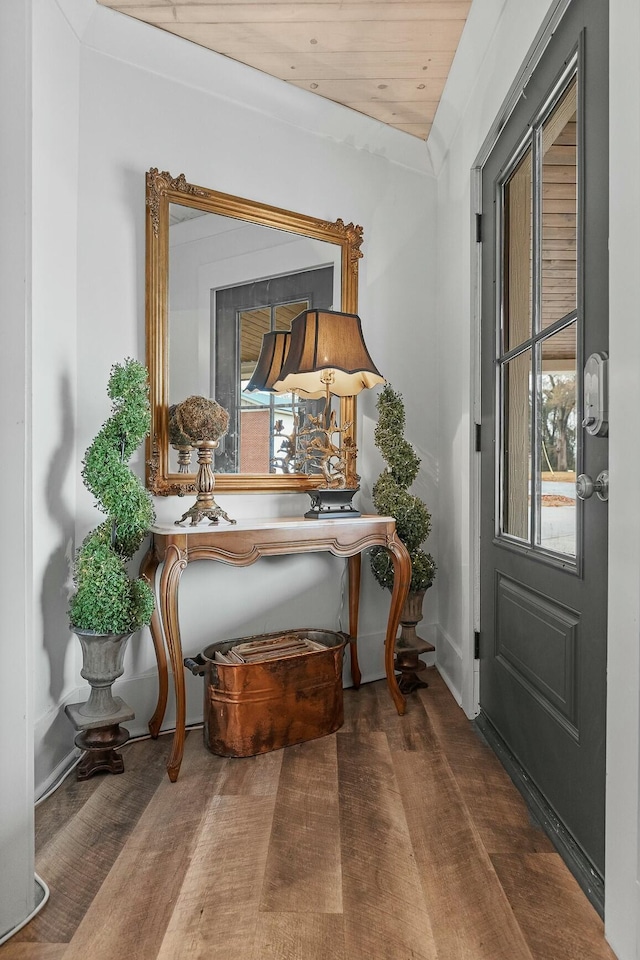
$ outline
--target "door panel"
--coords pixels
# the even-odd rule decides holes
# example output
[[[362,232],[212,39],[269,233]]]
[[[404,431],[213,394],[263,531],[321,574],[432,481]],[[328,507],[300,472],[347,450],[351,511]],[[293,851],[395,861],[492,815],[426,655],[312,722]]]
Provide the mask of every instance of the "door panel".
[[[575,476],[583,472],[594,477],[607,466],[607,440],[583,430],[583,363],[591,352],[607,350],[608,121],[607,108],[608,7],[604,0],[573,0],[483,169],[481,557],[480,704],[483,713],[599,874],[604,870],[607,504],[594,497],[584,502],[575,498]]]
[[[577,738],[575,684],[576,637],[579,619],[574,611],[535,591],[529,585],[520,583],[497,572],[496,613],[496,657],[518,682],[530,693],[540,706],[559,721]],[[536,639],[535,645],[530,642],[533,635]]]

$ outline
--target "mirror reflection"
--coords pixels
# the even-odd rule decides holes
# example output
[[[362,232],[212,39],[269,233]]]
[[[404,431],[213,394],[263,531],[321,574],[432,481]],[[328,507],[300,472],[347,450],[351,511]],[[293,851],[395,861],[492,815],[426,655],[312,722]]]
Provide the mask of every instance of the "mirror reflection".
[[[230,413],[229,430],[216,452],[214,472],[232,474],[295,473],[287,439],[293,435],[294,420],[308,411],[309,401],[301,402],[290,394],[278,396],[265,392],[244,391],[254,371],[265,332],[288,331],[293,318],[308,308],[340,309],[341,249],[332,243],[171,203],[169,207],[169,406],[193,394],[214,398]],[[169,460],[171,472],[190,472],[191,464],[185,465],[186,453],[173,443]],[[312,413],[317,414],[317,402],[312,402]]]

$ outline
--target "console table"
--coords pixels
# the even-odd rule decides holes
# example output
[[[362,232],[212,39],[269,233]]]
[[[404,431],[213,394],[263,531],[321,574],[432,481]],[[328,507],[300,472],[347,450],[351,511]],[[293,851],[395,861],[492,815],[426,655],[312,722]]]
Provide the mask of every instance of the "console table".
[[[186,700],[182,650],[178,612],[178,587],[182,573],[188,563],[203,559],[211,559],[238,566],[249,566],[263,556],[268,556],[325,551],[348,559],[350,656],[354,686],[358,688],[361,678],[357,656],[357,644],[361,557],[365,549],[379,545],[390,552],[394,569],[394,579],[385,642],[385,669],[389,691],[399,714],[405,714],[406,700],[398,686],[394,670],[395,641],[401,612],[408,591],[411,574],[411,561],[406,547],[397,536],[394,518],[372,515],[355,518],[308,520],[300,518],[282,518],[263,520],[244,520],[232,525],[222,524],[188,527],[172,525],[154,525],[151,529],[151,545],[142,562],[140,573],[154,588],[158,564],[163,563],[159,587],[159,608],[154,613],[150,627],[158,665],[159,685],[157,706],[149,724],[151,737],[158,737],[166,708],[168,692],[167,647],[174,680],[176,707],[176,727],[167,768],[170,781],[177,781],[184,749]]]

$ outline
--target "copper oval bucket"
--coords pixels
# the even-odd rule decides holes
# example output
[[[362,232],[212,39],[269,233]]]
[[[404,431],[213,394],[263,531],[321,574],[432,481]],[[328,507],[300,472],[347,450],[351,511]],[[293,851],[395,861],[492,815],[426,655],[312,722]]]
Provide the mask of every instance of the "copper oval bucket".
[[[344,651],[349,638],[342,632],[306,628],[230,640],[210,645],[196,660],[184,661],[193,671],[204,675],[204,741],[213,754],[228,757],[248,757],[334,733],[344,722],[342,675]],[[233,662],[236,647],[248,658],[243,662]]]

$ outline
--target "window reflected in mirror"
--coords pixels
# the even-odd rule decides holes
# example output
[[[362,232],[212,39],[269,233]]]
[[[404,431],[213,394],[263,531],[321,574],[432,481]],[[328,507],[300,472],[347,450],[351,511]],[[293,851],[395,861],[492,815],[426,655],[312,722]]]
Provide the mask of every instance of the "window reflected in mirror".
[[[238,322],[240,333],[240,411],[238,431],[239,437],[239,463],[234,465],[243,473],[295,473],[295,436],[296,416],[295,397],[291,394],[275,394],[268,390],[247,392],[247,387],[254,372],[261,349],[263,334],[275,331],[289,332],[292,319],[309,306],[305,300],[292,304],[278,304],[252,310],[244,310],[239,315]]]
[[[318,307],[331,308],[334,295],[334,269],[332,265],[212,291],[213,355],[211,389],[217,400],[230,413],[230,425],[215,458],[215,470],[221,473],[296,473],[296,422],[308,412],[317,413],[317,402],[309,412],[308,405],[295,399],[289,394],[280,396],[266,391],[246,391],[260,354],[264,334],[276,331],[289,331],[293,319],[304,310]]]
[[[213,214],[172,203],[169,208],[169,265],[170,407],[194,393],[217,400],[229,413],[229,428],[214,455],[215,474],[296,474],[296,424],[311,414],[318,415],[317,403],[269,393],[244,392],[255,369],[265,332],[290,330],[292,319],[310,307],[333,309],[335,299],[340,299],[338,262],[340,253],[332,244]],[[177,445],[172,445],[169,463],[172,472],[184,470],[186,453]],[[259,278],[261,273],[279,270],[293,263],[305,264],[309,269]],[[247,281],[231,285],[227,281],[232,277],[251,277]]]

